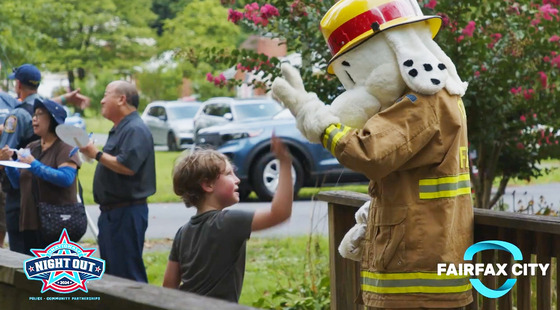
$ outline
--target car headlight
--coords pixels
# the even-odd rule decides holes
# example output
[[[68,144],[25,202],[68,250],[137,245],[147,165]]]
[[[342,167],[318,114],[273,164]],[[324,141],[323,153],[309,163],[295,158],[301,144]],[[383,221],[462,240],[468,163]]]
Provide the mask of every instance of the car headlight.
[[[257,129],[259,130],[249,131],[240,132],[228,133],[223,135],[223,141],[227,141],[240,139],[258,136],[258,135],[262,134],[264,130],[262,129]]]

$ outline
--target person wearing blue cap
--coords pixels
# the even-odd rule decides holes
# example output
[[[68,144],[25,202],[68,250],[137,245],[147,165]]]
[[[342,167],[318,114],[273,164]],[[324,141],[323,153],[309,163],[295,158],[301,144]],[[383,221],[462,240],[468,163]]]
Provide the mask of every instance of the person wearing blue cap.
[[[31,248],[44,248],[56,240],[47,240],[40,232],[40,224],[38,218],[38,210],[37,205],[42,202],[54,205],[68,205],[77,203],[77,171],[81,164],[78,154],[70,155],[72,147],[59,139],[55,131],[56,126],[64,123],[67,115],[62,105],[48,99],[35,99],[32,125],[33,131],[40,139],[32,142],[26,146],[30,154],[18,153],[18,161],[32,165],[29,169],[18,169],[9,167],[5,168],[12,187],[18,189],[27,194],[21,196],[19,224],[19,228],[24,237],[24,252],[28,253]]]
[[[31,116],[33,113],[33,106],[35,99],[41,98],[38,93],[38,89],[41,82],[41,73],[37,67],[31,64],[24,64],[14,69],[8,78],[15,80],[15,92],[17,93],[19,101],[0,91],[0,101],[6,101],[12,108],[0,126],[0,147],[3,148],[0,152],[0,160],[8,160],[11,153],[9,149],[18,149],[39,138],[33,133]],[[13,188],[3,173],[0,175],[0,182],[2,186],[2,191],[6,193],[5,213],[6,223],[9,239],[10,250],[18,252],[24,253],[23,242],[23,236],[20,232],[19,225],[19,216],[20,194],[19,190]],[[83,108],[89,105],[90,99],[86,96],[79,94],[79,89],[54,98],[51,100],[61,103],[68,102]]]
[[[4,147],[0,153],[0,159],[3,160],[9,159],[11,155],[10,149],[18,149],[24,147],[32,141],[39,138],[33,134],[32,122],[33,106],[35,99],[41,99],[37,92],[41,79],[41,72],[33,65],[29,64],[25,64],[13,70],[15,71],[7,77],[10,79],[15,79],[15,90],[20,101],[15,106],[13,110],[9,113],[4,122],[2,134],[0,136],[0,147]],[[20,193],[19,189],[13,188],[7,177],[2,177],[2,189],[6,194],[6,204],[5,208],[7,229],[9,240],[10,250],[21,253],[26,254],[24,243],[24,237],[19,228],[20,206]]]

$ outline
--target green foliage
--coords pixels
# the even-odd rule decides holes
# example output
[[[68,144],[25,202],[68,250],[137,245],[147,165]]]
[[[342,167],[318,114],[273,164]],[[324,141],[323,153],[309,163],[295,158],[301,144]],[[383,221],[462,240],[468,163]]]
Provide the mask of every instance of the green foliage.
[[[141,91],[141,97],[145,99],[147,103],[157,100],[178,100],[180,93],[180,86],[182,86],[182,76],[180,68],[172,68],[160,67],[152,71],[146,70],[136,74],[137,86]],[[144,106],[139,110],[143,110]]]
[[[214,88],[205,81],[207,72],[218,70],[222,71],[228,68],[225,64],[216,62],[190,61],[198,53],[206,49],[219,48],[234,48],[241,35],[240,30],[231,26],[227,20],[227,10],[221,6],[219,0],[192,0],[182,10],[177,12],[175,18],[164,21],[164,31],[158,42],[158,47],[161,52],[171,50],[175,51],[179,57],[175,57],[184,78],[189,78],[192,82],[193,90],[201,100],[216,96],[229,96],[233,94],[232,89],[220,89]]]
[[[86,110],[86,115],[100,115],[101,109],[100,101],[104,96],[106,86],[112,81],[120,79],[121,77],[115,74],[110,71],[103,71],[99,70],[97,74],[93,75],[89,75],[83,80],[77,82],[75,87],[80,88],[80,92],[87,95],[91,99],[90,107]]]
[[[154,34],[147,24],[156,17],[150,10],[151,0],[130,1],[126,0],[108,0],[90,1],[70,0],[66,1],[46,0],[30,0],[26,1],[4,0],[0,6],[0,13],[2,17],[0,21],[0,58],[4,64],[12,67],[25,63],[33,63],[43,70],[68,73],[70,85],[74,86],[74,75],[81,79],[89,72],[105,68],[121,73],[132,74],[132,67],[149,58],[154,50]]]
[[[152,0],[152,4],[151,11],[157,15],[156,21],[155,19],[150,25],[150,26],[155,29],[158,35],[161,36],[164,30],[163,27],[165,22],[176,17],[177,13],[181,12],[184,8],[191,0]]]
[[[233,47],[240,32],[236,27],[232,27],[227,21],[227,10],[221,6],[218,0],[193,0],[173,19],[166,21],[164,25],[164,33],[158,41],[160,51],[180,49],[193,48],[199,49],[217,47]]]
[[[328,267],[328,246],[324,237],[310,235],[307,240],[299,240],[300,246],[295,245],[292,238],[277,240],[276,244],[268,251],[261,250],[258,255],[259,260],[268,261],[276,274],[271,274],[272,278],[279,279],[277,286],[261,295],[257,295],[258,300],[252,302],[252,306],[265,309],[322,310],[330,309],[330,281]],[[295,258],[293,252],[297,246],[300,252],[305,249],[305,253],[300,253],[301,257]],[[252,250],[248,254],[248,265],[254,263]],[[296,269],[304,269],[297,273],[294,263],[302,264]],[[265,272],[258,269],[259,276],[263,276]],[[245,279],[246,284],[251,283]],[[288,285],[284,284],[287,280]]]
[[[538,177],[549,171],[540,168],[538,164],[544,159],[551,157],[559,158],[558,137],[553,136],[560,126],[558,92],[560,88],[558,67],[550,62],[558,49],[558,43],[550,40],[558,31],[558,14],[547,19],[541,11],[546,2],[514,1],[489,1],[482,5],[476,1],[463,1],[439,0],[433,11],[426,9],[427,13],[443,12],[444,25],[436,40],[454,61],[461,77],[470,83],[463,100],[468,114],[469,137],[471,148],[477,155],[472,162],[478,169],[478,174],[472,174],[472,183],[475,191],[477,207],[490,208],[497,202],[509,180],[513,178],[528,179]],[[492,184],[496,178],[500,179],[497,195],[491,196]],[[468,24],[475,22],[470,31]],[[551,2],[552,6],[558,8],[558,4]]]

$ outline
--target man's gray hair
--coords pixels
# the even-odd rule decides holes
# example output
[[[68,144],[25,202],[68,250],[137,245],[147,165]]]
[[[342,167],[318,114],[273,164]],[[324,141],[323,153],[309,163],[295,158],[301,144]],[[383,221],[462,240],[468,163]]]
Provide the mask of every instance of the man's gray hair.
[[[127,104],[131,105],[137,109],[139,105],[139,97],[138,92],[135,86],[132,84],[126,81],[116,81],[118,82],[116,86],[117,91],[121,94],[125,95]]]

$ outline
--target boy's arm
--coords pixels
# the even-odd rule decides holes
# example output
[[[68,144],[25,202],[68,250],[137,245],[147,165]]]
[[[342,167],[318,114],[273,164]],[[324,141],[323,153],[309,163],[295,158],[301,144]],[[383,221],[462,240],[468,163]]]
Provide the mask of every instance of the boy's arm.
[[[268,228],[279,224],[286,220],[291,216],[293,199],[293,190],[291,170],[292,164],[291,156],[288,149],[280,139],[273,135],[271,148],[280,162],[280,169],[278,186],[269,209],[259,209],[254,213],[251,230],[256,231]]]
[[[164,287],[176,289],[179,287],[180,281],[180,269],[179,262],[177,262],[169,260],[167,266],[164,276],[163,282],[162,286]]]

